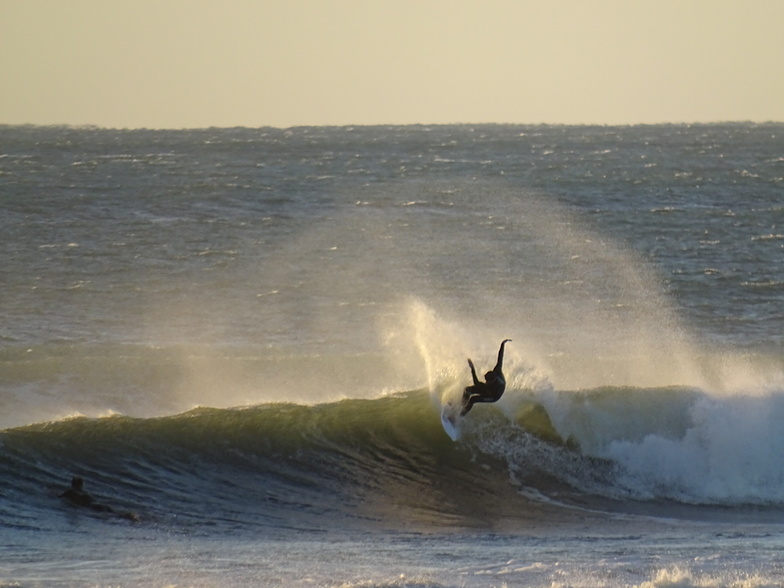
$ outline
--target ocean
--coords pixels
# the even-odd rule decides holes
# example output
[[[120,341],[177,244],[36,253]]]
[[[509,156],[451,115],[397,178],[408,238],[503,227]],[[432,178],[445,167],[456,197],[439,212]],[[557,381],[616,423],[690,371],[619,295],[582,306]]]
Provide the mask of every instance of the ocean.
[[[784,123],[612,127],[482,125],[131,130],[0,125],[0,586],[312,586],[338,588],[638,587],[766,587],[784,583]],[[496,404],[479,404],[460,421],[460,438],[453,442],[441,427],[440,409],[471,383],[468,357],[482,374],[494,365],[499,344],[506,337],[506,392]],[[61,496],[77,475],[100,508],[76,506]]]

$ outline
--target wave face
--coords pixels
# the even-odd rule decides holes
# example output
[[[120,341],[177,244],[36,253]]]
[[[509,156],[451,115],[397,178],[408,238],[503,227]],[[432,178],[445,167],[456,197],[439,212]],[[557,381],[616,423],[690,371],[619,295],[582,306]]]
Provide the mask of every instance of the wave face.
[[[144,419],[116,416],[97,419],[78,418],[8,430],[2,436],[2,465],[4,476],[12,481],[5,521],[23,517],[12,503],[29,504],[30,496],[40,496],[31,506],[42,509],[57,508],[40,495],[40,488],[67,482],[73,473],[84,477],[93,491],[119,507],[140,512],[140,516],[205,524],[262,524],[269,527],[315,528],[368,521],[389,523],[402,513],[405,526],[498,518],[506,508],[484,500],[487,494],[513,495],[503,467],[484,468],[493,461],[488,456],[475,462],[476,447],[453,444],[444,434],[428,393],[419,392],[373,400],[351,400],[321,405],[268,404],[244,409],[197,409],[178,416]]]
[[[387,519],[399,507],[412,514],[412,523],[462,515],[451,486],[461,481],[466,487],[477,486],[478,468],[467,449],[456,448],[443,433],[426,393],[415,393],[370,401],[356,400],[313,406],[270,404],[237,410],[200,408],[179,416],[150,419],[134,419],[117,416],[98,419],[77,418],[5,431],[2,438],[2,461],[4,473],[26,483],[14,487],[22,504],[37,493],[33,489],[69,479],[72,473],[84,476],[96,494],[107,496],[122,506],[155,518],[187,520],[240,525],[250,522],[267,526],[317,528],[338,521]],[[478,488],[498,484],[492,479],[478,484]],[[48,508],[40,499],[34,506]]]
[[[93,419],[82,417],[6,430],[0,438],[0,472],[7,483],[1,508],[4,525],[21,528],[43,524],[41,515],[62,507],[55,498],[74,474],[86,478],[88,491],[110,506],[165,525],[212,527],[320,530],[366,526],[423,530],[452,526],[504,526],[569,518],[584,509],[603,511],[639,510],[641,501],[652,501],[657,514],[683,513],[676,504],[727,506],[780,505],[784,500],[783,468],[778,457],[784,446],[777,424],[784,415],[784,394],[771,394],[751,400],[719,399],[693,389],[603,389],[563,393],[542,389],[535,393],[511,390],[497,406],[476,408],[462,423],[462,439],[454,444],[441,429],[436,402],[425,391],[307,406],[280,402],[239,409],[199,408],[177,416],[144,419],[116,416]]]

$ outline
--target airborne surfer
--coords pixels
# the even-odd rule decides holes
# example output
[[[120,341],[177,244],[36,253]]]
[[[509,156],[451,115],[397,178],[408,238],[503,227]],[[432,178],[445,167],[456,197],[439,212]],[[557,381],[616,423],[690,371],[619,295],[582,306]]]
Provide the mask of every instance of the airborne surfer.
[[[498,401],[504,393],[506,382],[502,370],[505,343],[512,341],[510,339],[506,339],[501,342],[498,354],[497,362],[493,370],[485,373],[485,382],[480,382],[477,377],[474,365],[469,357],[468,362],[473,380],[473,385],[466,387],[464,391],[462,400],[463,406],[460,416],[465,416],[472,408],[475,403],[492,403]]]

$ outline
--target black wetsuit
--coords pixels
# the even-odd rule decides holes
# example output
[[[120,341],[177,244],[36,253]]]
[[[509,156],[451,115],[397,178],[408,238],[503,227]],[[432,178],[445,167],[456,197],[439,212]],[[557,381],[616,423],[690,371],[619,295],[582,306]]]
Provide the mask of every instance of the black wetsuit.
[[[138,517],[135,513],[129,512],[118,512],[106,505],[95,502],[94,498],[83,490],[83,479],[75,476],[72,480],[71,487],[62,493],[59,497],[65,499],[75,506],[86,507],[99,512],[111,513],[130,520],[137,521]]]
[[[504,393],[506,384],[502,369],[504,350],[505,343],[512,340],[506,338],[501,344],[499,349],[497,362],[492,371],[485,374],[485,378],[486,382],[480,382],[477,377],[475,369],[472,360],[468,358],[468,363],[470,367],[473,380],[473,385],[465,388],[463,395],[463,408],[461,412],[461,416],[466,415],[471,409],[475,403],[490,403],[498,401]]]
[[[79,477],[73,477],[71,487],[59,496],[66,499],[74,505],[79,506],[88,507],[96,511],[109,512],[115,512],[110,507],[95,502],[92,496],[87,493],[83,490],[83,480]]]

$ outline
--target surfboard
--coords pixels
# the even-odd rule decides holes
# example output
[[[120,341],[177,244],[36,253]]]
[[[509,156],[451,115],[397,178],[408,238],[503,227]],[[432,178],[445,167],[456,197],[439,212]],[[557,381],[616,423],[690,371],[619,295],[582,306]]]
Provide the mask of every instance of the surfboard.
[[[459,417],[460,419],[458,407],[450,403],[446,403],[442,408],[441,417],[441,422],[445,432],[449,436],[452,441],[456,441],[460,438]]]

